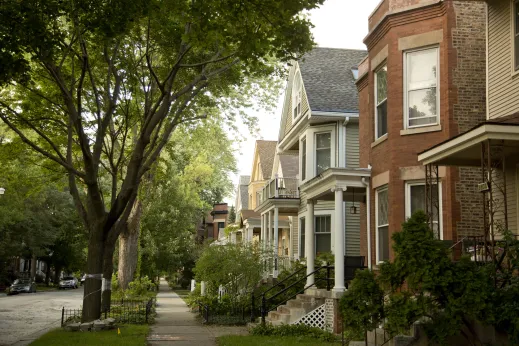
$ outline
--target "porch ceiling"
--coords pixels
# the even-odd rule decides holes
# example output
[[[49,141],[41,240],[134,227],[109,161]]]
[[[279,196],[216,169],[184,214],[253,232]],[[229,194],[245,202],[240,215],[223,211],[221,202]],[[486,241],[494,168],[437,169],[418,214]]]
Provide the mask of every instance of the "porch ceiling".
[[[488,140],[504,145],[505,156],[516,155],[519,153],[519,126],[515,124],[484,123],[479,126],[471,130],[449,140],[441,143],[419,154],[418,159],[423,165],[434,164],[442,166],[481,166],[481,143]]]
[[[267,211],[276,207],[278,208],[279,214],[281,216],[297,216],[298,214],[300,203],[300,198],[271,198],[266,200],[254,210],[258,213],[263,213]]]
[[[362,181],[362,179],[369,179],[371,175],[371,170],[363,168],[356,169],[340,168],[329,168],[320,175],[305,183],[300,187],[300,191],[306,194],[307,199],[312,200],[334,200],[334,194],[331,190],[335,187],[341,187],[346,190],[343,195],[345,201],[353,201],[353,197],[355,196],[355,201],[361,201],[365,193],[366,186]]]

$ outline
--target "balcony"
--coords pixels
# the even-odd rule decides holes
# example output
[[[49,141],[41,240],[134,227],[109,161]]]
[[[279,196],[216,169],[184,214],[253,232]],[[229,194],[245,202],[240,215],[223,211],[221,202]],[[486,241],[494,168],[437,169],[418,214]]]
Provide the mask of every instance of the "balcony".
[[[299,205],[299,197],[298,178],[275,178],[266,183],[264,187],[258,192],[256,198],[257,204],[256,212],[263,212],[265,208],[273,204],[279,204],[284,205],[288,204],[289,209],[296,209]]]

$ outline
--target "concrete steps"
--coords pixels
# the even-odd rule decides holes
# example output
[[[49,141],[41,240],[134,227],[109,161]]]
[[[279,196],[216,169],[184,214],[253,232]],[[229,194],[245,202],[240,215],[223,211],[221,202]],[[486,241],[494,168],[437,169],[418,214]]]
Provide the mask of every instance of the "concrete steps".
[[[284,324],[291,324],[295,322],[319,306],[325,303],[325,298],[304,294],[298,294],[295,299],[290,300],[284,305],[279,306],[275,311],[270,311],[266,319],[266,323],[277,326]]]

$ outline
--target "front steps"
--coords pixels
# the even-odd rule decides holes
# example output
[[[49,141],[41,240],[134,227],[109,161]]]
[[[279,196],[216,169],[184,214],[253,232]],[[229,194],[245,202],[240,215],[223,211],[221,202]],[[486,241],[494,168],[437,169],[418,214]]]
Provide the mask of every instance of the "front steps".
[[[317,297],[305,294],[298,294],[295,299],[290,300],[284,305],[279,306],[276,311],[270,311],[266,318],[266,322],[274,326],[278,326],[284,324],[292,324],[321,305],[325,303],[325,297]]]

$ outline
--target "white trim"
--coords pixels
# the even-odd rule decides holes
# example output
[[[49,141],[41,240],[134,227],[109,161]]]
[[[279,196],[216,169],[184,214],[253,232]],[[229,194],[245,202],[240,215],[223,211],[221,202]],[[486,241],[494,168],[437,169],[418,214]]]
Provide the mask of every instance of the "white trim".
[[[335,168],[337,164],[336,155],[337,157],[337,138],[336,140],[337,123],[329,124],[309,127],[304,131],[300,133],[299,138],[300,143],[303,138],[306,138],[306,176],[304,180],[302,176],[302,150],[300,150],[299,158],[301,171],[300,178],[301,176],[300,183],[302,184],[312,179],[317,175],[316,154],[316,135],[322,133],[330,133],[331,140],[330,147],[331,153],[330,168]]]
[[[358,118],[359,117],[359,113],[357,112],[336,112],[324,111],[320,111],[314,110],[316,111],[311,111],[311,115],[315,116],[319,116],[338,117],[354,117]]]
[[[302,116],[302,94],[303,90],[301,73],[299,68],[296,68],[292,82],[292,90],[291,101],[292,99],[291,115],[293,122],[293,123]],[[294,111],[295,107],[297,104],[297,102],[299,102],[299,106],[298,108],[297,115],[294,116]],[[296,81],[298,82],[299,86],[299,90],[296,91],[294,86]]]
[[[489,119],[489,17],[488,4],[489,3],[485,2],[486,16],[486,28],[485,32],[486,36],[486,81],[485,79],[486,87],[486,119]]]
[[[388,192],[388,185],[387,185],[380,187],[375,190],[375,232],[376,240],[375,238],[376,256],[376,264],[384,262],[380,260],[379,238],[379,233],[378,214],[379,196],[379,192],[386,191]],[[391,240],[389,236],[389,224],[387,224],[388,230],[388,236],[389,242],[388,246],[390,246]],[[388,198],[388,206],[389,204],[389,194],[387,194]],[[389,220],[389,207],[388,209],[388,222]],[[381,227],[385,227],[387,226],[383,226]]]
[[[338,155],[338,167],[346,167],[346,161],[347,163],[345,146],[347,133],[346,130],[347,123],[343,122],[342,124],[338,123]]]
[[[427,46],[415,49],[405,50],[403,56],[403,87],[404,93],[403,97],[404,103],[403,107],[404,113],[404,129],[416,128],[435,125],[439,125],[440,123],[440,65],[440,49],[439,45],[435,44],[436,45]],[[409,126],[408,95],[408,58],[409,54],[421,51],[432,50],[436,50],[437,63],[436,68],[436,122],[420,125]],[[428,117],[432,119],[432,116]]]
[[[511,41],[512,39],[511,46],[511,51],[512,49],[511,56],[511,72],[512,76],[519,74],[519,66],[516,66],[516,62],[519,58],[515,55],[516,49],[516,25],[515,18],[516,20],[515,11],[515,6],[517,6],[519,11],[519,0],[512,0],[510,1],[511,7],[511,11],[510,9],[511,17]],[[519,23],[516,24],[519,26]]]
[[[375,142],[379,139],[386,135],[387,135],[387,100],[388,102],[387,93],[387,64],[388,63],[384,62],[375,70],[374,77],[374,87],[375,85],[374,94],[374,100],[375,98],[374,107],[375,107],[374,111],[375,117],[374,121],[375,127],[374,131],[375,135]],[[386,98],[380,102],[378,102],[378,86],[377,77],[378,73],[385,67],[386,69]],[[386,133],[379,136],[378,131],[378,106],[382,104],[384,101],[386,104]]]
[[[425,180],[413,180],[411,181],[405,181],[405,216],[406,220],[411,217],[411,186],[425,186]],[[444,240],[443,225],[443,209],[442,196],[443,198],[442,189],[442,183],[443,182],[439,181],[438,191],[439,205],[439,220],[440,240]]]

